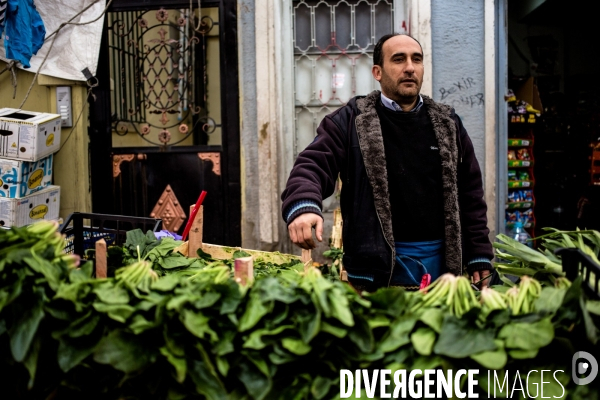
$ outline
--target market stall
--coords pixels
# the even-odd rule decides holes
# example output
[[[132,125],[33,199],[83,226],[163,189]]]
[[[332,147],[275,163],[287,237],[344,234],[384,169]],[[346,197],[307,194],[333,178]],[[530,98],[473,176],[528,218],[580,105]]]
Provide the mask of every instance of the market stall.
[[[386,391],[372,385],[375,372],[389,370],[389,374],[421,381],[421,395],[431,389],[427,385],[427,370],[456,371],[455,387],[484,399],[495,394],[536,397],[542,392],[544,397],[588,399],[598,395],[597,386],[574,384],[571,360],[576,351],[600,355],[597,340],[600,317],[600,302],[593,298],[598,292],[598,271],[592,271],[600,249],[600,234],[594,231],[552,232],[540,239],[540,252],[501,235],[496,246],[504,284],[475,292],[466,278],[444,275],[423,291],[409,292],[396,288],[381,289],[374,293],[358,293],[340,279],[339,270],[334,265],[315,267],[295,256],[240,249],[221,248],[227,257],[208,253],[204,244],[190,253],[191,236],[187,243],[167,236],[159,239],[153,230],[127,230],[123,243],[106,246],[107,278],[94,277],[94,263],[81,261],[79,255],[65,254],[65,240],[52,222],[44,222],[0,232],[0,378],[6,398],[111,398],[310,399],[344,398],[350,388],[378,398]],[[567,279],[558,247],[581,250],[592,260],[582,277],[576,272]],[[462,371],[477,371],[476,384],[458,375]],[[349,383],[349,377],[364,379],[360,387]],[[414,398],[413,385],[405,386]],[[391,379],[390,394],[397,387]],[[495,383],[507,381],[501,389]]]

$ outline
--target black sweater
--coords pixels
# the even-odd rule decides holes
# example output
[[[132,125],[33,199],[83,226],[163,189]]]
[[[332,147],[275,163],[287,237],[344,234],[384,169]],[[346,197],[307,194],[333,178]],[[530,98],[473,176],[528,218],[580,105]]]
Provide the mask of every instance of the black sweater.
[[[376,108],[380,120],[385,151],[393,230],[395,241],[426,241],[444,239],[443,193],[441,159],[437,142],[431,121],[424,106],[417,112],[397,112],[387,108],[378,101]]]

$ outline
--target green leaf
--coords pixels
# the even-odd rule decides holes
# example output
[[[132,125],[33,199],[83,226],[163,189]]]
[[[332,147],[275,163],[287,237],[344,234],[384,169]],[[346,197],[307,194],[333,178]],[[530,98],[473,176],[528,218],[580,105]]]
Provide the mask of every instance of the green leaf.
[[[30,376],[27,388],[31,390],[33,388],[37,369],[38,365],[38,360],[41,347],[41,342],[40,335],[37,335],[33,342],[25,359],[23,363],[28,371]]]
[[[96,314],[93,314],[91,310],[80,318],[72,323],[68,328],[67,334],[71,337],[75,338],[76,337],[86,336],[92,333],[98,324],[100,320],[100,316]]]
[[[318,333],[320,329],[321,321],[321,312],[317,309],[315,313],[311,310],[306,310],[305,314],[298,315],[299,323],[298,330],[302,338],[305,343],[309,343]]]
[[[233,253],[232,258],[234,259],[246,257],[250,257],[252,255],[242,250],[237,250]]]
[[[127,373],[132,373],[140,370],[149,364],[154,362],[156,355],[147,345],[142,342],[135,336],[124,333],[123,331],[116,330],[111,332],[101,340],[94,352],[94,360],[101,364],[107,364],[120,371]]]
[[[419,318],[419,320],[426,324],[431,328],[437,333],[440,334],[443,322],[444,313],[441,309],[437,308],[427,308]]]
[[[367,321],[370,328],[371,329],[373,330],[380,327],[389,327],[391,323],[391,321],[386,316],[379,314],[375,314],[377,315],[370,315]]]
[[[11,351],[15,360],[21,362],[24,360],[28,352],[32,341],[38,329],[40,323],[44,316],[43,305],[42,307],[41,298],[43,289],[39,288],[36,293],[37,301],[29,307],[22,309],[18,318],[18,319],[10,329],[9,331]]]
[[[298,355],[305,355],[309,353],[311,349],[310,345],[304,343],[301,339],[289,338],[283,338],[281,343],[283,347],[292,353]]]
[[[469,357],[485,368],[493,370],[498,370],[503,369],[506,365],[508,358],[506,352],[502,347],[498,347],[498,349],[493,351],[486,351],[472,355]]]
[[[317,376],[313,381],[311,387],[311,393],[314,399],[320,400],[325,397],[329,391],[329,390],[333,383],[331,379],[321,376]]]
[[[531,323],[524,322],[520,323],[516,322],[510,323],[502,328],[499,333],[498,337],[505,340],[505,345],[507,349],[536,350],[549,344],[554,339],[554,328],[552,323],[548,317],[539,321]]]
[[[512,349],[508,352],[510,356],[511,357],[515,359],[535,359],[539,351],[539,349]]]
[[[594,301],[588,300],[585,305],[588,312],[600,316],[600,301]]]
[[[218,368],[220,374],[226,377],[230,368],[229,364],[226,358],[217,356],[216,359],[217,368]]]
[[[167,269],[173,269],[177,268],[186,267],[191,263],[190,259],[178,253],[177,255],[171,255],[167,257],[159,257],[158,263],[162,268]],[[153,252],[156,250],[154,248]]]
[[[164,346],[159,349],[161,353],[174,368],[175,370],[175,374],[177,382],[183,383],[186,377],[187,370],[187,366],[186,359],[175,356],[167,347]]]
[[[207,308],[212,306],[221,298],[221,294],[217,292],[207,292],[209,293],[204,293],[200,298],[193,303],[196,309],[200,309]]]
[[[62,371],[66,373],[74,367],[78,365],[93,353],[102,336],[102,330],[98,330],[92,334],[78,338],[69,338],[68,336],[64,336],[59,339],[59,344],[57,354],[57,361]]]
[[[385,353],[393,351],[406,344],[410,343],[410,339],[409,335],[417,321],[416,317],[412,316],[403,316],[393,322],[389,331],[378,344],[379,350]]]
[[[426,356],[431,355],[432,351],[436,338],[436,334],[431,328],[422,327],[413,332],[410,338],[414,348],[419,354]]]
[[[184,324],[188,331],[197,337],[203,339],[208,337],[212,341],[218,341],[218,335],[209,325],[210,318],[207,316],[199,312],[195,312],[186,309],[182,311],[181,318]]]
[[[488,328],[483,329],[479,328],[472,322],[464,318],[460,319],[450,315],[445,317],[443,323],[440,335],[434,347],[434,353],[454,358],[463,358],[486,351],[492,351],[497,348],[494,342],[495,336],[495,330]]]
[[[263,400],[271,390],[272,386],[272,380],[259,372],[253,364],[249,364],[245,361],[239,365],[240,370],[238,377],[242,382],[253,399],[258,400]]]
[[[256,330],[251,332],[247,340],[244,342],[243,347],[246,348],[259,350],[264,348],[266,345],[262,340],[264,336],[272,336],[277,335],[281,333],[287,329],[294,329],[294,325],[283,325],[285,326],[280,326],[272,330],[262,329]]]
[[[135,308],[128,305],[122,304],[108,304],[96,302],[92,305],[98,312],[107,314],[111,318],[121,323],[125,323],[130,316],[135,312]]]
[[[192,363],[192,367],[188,372],[195,384],[197,393],[203,395],[208,399],[223,400],[227,399],[227,393],[215,370],[205,361],[200,361],[194,360]]]
[[[375,341],[371,330],[369,326],[367,321],[360,315],[356,315],[355,319],[355,324],[353,328],[349,330],[348,334],[348,338],[357,345],[358,349],[362,352],[367,354],[372,352],[375,345]]]
[[[177,286],[181,280],[175,275],[166,275],[161,277],[156,281],[151,284],[152,289],[164,292],[172,292]]]
[[[255,326],[261,318],[263,318],[271,310],[263,304],[263,300],[257,295],[256,296],[253,291],[250,296],[250,300],[247,304],[246,309],[244,313],[241,318],[240,322],[239,331],[243,332]]]
[[[329,302],[331,306],[331,315],[345,325],[353,328],[355,322],[352,314],[350,310],[348,299],[340,290],[335,290],[335,289],[328,292]]]
[[[127,290],[122,287],[113,285],[111,281],[110,285],[107,281],[107,283],[100,286],[93,290],[98,297],[101,301],[107,304],[128,304],[130,299]]]
[[[338,338],[343,338],[347,335],[348,331],[346,328],[338,327],[328,323],[329,322],[323,321],[322,320],[320,329],[322,333],[323,332],[328,333]]]
[[[556,312],[561,305],[567,290],[548,286],[543,288],[541,292],[539,297],[534,302],[534,306],[535,310],[540,311]]]

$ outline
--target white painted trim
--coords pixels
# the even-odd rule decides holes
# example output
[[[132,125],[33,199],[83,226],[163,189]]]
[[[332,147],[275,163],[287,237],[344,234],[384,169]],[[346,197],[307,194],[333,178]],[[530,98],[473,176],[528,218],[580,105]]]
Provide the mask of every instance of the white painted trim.
[[[275,54],[277,33],[275,27],[275,11],[273,5],[273,0],[255,0],[255,18],[256,78],[256,92],[258,140],[258,187],[254,189],[258,191],[259,218],[258,235],[261,244],[268,246],[278,242],[278,218],[279,212],[277,172],[277,134],[279,130],[280,113],[278,108],[279,88],[277,80],[277,62]]]
[[[497,199],[496,192],[496,169],[497,165],[496,136],[496,102],[497,98],[496,87],[496,63],[495,18],[496,14],[495,7],[495,0],[485,0],[484,9],[484,59],[485,103],[485,152],[484,179],[485,199],[488,206],[488,226],[490,229],[490,237],[493,241],[496,235],[497,218],[496,211],[497,210],[496,203]]]
[[[408,0],[393,0],[394,14],[393,28],[395,33],[408,33],[409,29],[409,21],[407,17],[410,15],[409,12]],[[375,39],[378,40],[378,38]]]
[[[425,73],[421,90],[421,93],[432,97],[433,89],[433,81],[432,76],[433,72],[432,53],[431,17],[431,0],[407,0],[409,4],[409,33],[419,41],[423,49],[424,61],[424,69]]]

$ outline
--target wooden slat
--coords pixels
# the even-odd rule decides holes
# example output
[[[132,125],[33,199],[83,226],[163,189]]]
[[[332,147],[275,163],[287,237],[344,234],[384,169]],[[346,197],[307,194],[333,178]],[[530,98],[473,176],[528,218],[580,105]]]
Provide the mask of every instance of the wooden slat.
[[[234,277],[235,281],[242,285],[246,285],[254,280],[253,263],[253,257],[243,257],[241,258],[237,258],[234,263]]]
[[[95,244],[95,274],[97,279],[107,278],[107,247],[105,239],[99,239]]]
[[[190,258],[197,258],[197,250],[202,248],[203,242],[202,244],[203,236],[202,238],[203,230],[203,206],[200,207],[192,224],[190,231],[189,230],[188,253]],[[190,208],[190,215],[192,215],[192,212],[195,205],[191,205]]]
[[[247,249],[239,247],[232,247],[203,243],[202,246],[202,250],[206,253],[210,254],[212,258],[224,260],[232,258],[234,253],[239,250],[250,254],[255,262],[259,261],[270,262],[277,264],[282,264],[291,262],[293,260],[301,260],[300,256],[275,252],[270,252]],[[173,251],[178,252],[187,257],[189,251],[188,246],[188,242],[185,242]]]

